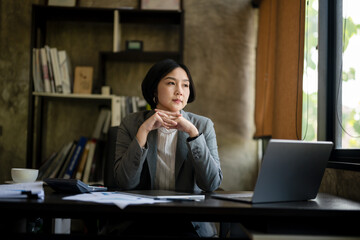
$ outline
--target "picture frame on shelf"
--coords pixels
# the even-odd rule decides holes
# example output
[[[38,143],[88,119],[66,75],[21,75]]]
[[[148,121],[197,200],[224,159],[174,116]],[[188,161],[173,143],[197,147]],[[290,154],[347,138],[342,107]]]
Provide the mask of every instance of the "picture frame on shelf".
[[[143,10],[174,10],[181,11],[181,0],[139,0],[140,9]]]
[[[129,51],[142,51],[143,49],[143,41],[137,40],[127,40],[126,43],[126,50]]]
[[[86,94],[90,94],[92,93],[93,79],[93,67],[89,66],[78,66],[76,67],[75,68],[74,86],[74,90],[73,93]]]

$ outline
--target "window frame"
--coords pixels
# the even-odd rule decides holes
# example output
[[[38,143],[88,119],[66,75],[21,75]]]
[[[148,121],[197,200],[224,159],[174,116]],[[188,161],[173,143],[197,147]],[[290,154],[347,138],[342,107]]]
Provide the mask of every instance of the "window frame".
[[[336,108],[339,108],[339,114],[341,114],[342,105],[341,100],[337,102],[337,97],[341,98],[341,94],[337,94],[340,87],[338,77],[341,76],[342,64],[342,35],[343,31],[342,14],[342,0],[319,0],[319,14],[318,47],[319,60],[318,65],[318,140],[333,141],[335,147],[332,153],[327,167],[330,168],[360,171],[360,149],[341,149],[342,129],[336,118]]]

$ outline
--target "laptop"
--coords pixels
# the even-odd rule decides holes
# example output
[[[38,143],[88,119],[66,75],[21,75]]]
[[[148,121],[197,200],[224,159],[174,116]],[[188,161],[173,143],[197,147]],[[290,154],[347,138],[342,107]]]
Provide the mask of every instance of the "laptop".
[[[308,200],[316,198],[333,146],[333,142],[323,141],[314,142],[295,140],[285,140],[271,139],[268,144],[263,160],[254,190],[253,192],[223,192],[225,193],[218,192],[211,195],[213,198],[236,201],[255,203],[283,202]]]

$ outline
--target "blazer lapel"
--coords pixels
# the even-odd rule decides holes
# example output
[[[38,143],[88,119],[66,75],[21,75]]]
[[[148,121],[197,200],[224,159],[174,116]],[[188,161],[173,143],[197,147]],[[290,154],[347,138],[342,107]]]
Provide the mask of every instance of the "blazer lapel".
[[[178,131],[177,146],[176,150],[175,169],[175,181],[177,180],[180,170],[187,156],[188,150],[187,146],[186,145],[186,140],[188,137],[189,136],[185,133],[181,131]],[[181,113],[185,119],[188,119],[186,112],[182,111],[181,112]]]
[[[155,131],[151,131],[148,135],[147,141],[148,145],[148,152],[147,156],[146,161],[148,165],[150,175],[151,185],[151,189],[153,189],[154,185],[156,171],[157,155],[157,130],[153,130]],[[150,111],[146,116],[145,120],[144,121],[154,114],[154,111]]]
[[[187,137],[186,133],[182,132],[183,131],[178,131],[177,146],[176,150],[175,169],[175,179],[177,179],[182,165],[183,165],[185,158],[186,160],[187,152],[188,152],[187,150],[186,141]]]
[[[148,142],[149,146],[148,147],[149,149],[147,157],[147,161],[150,174],[151,184],[151,189],[153,189],[154,185],[156,171],[157,155],[157,130],[153,130],[155,131],[151,131],[148,136]]]

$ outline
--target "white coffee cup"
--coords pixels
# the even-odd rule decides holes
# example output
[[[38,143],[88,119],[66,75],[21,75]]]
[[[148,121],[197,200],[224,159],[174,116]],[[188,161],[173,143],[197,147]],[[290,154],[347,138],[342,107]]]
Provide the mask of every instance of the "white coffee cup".
[[[39,170],[37,169],[19,168],[12,168],[11,171],[11,176],[14,182],[17,183],[35,182],[38,176]]]

